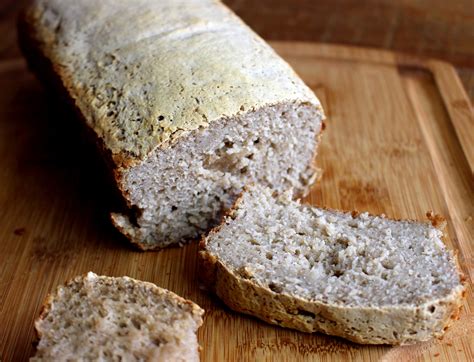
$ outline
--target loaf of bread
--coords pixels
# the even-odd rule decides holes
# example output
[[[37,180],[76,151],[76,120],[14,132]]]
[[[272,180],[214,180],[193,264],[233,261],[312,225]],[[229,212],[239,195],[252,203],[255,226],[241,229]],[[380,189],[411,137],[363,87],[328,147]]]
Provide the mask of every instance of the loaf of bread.
[[[270,323],[307,332],[322,332],[366,344],[409,344],[440,336],[459,314],[465,289],[455,256],[442,243],[441,218],[431,216],[433,224],[410,221],[397,221],[367,214],[347,213],[301,205],[286,194],[274,198],[270,190],[259,187],[252,187],[242,195],[220,225],[213,230],[201,243],[200,259],[202,279],[228,306],[237,311],[250,314]]]
[[[96,275],[90,272],[86,276],[81,276],[58,288],[54,294],[49,296],[35,325],[39,340],[34,361],[199,361],[199,355],[196,331],[202,323],[203,310],[197,305],[151,283],[139,281],[126,277],[116,278]]]
[[[22,49],[32,69],[43,79],[53,85],[69,98],[111,162],[117,185],[128,205],[127,211],[112,214],[113,223],[134,243],[145,249],[157,249],[197,237],[220,219],[222,210],[231,206],[245,183],[260,183],[279,191],[291,188],[304,195],[318,174],[313,161],[322,126],[323,112],[318,100],[287,63],[218,0],[74,0],[34,0],[22,15],[19,24],[19,36]]]

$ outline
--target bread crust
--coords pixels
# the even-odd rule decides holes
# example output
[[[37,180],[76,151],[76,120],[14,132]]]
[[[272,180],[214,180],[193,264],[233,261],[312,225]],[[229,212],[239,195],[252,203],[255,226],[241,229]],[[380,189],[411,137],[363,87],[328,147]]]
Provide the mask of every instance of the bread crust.
[[[151,153],[167,148],[185,138],[187,134],[207,127],[223,118],[227,118],[285,102],[294,102],[313,105],[324,118],[322,107],[314,94],[301,80],[287,63],[283,60],[259,37],[218,0],[189,1],[189,6],[180,6],[177,0],[141,2],[139,6],[132,2],[125,5],[110,0],[81,2],[85,8],[55,0],[34,0],[31,6],[20,14],[18,25],[20,45],[30,67],[43,82],[49,84],[71,104],[106,161],[112,179],[126,206],[123,213],[135,219],[133,204],[124,178],[131,168],[144,162]],[[143,97],[130,97],[130,104],[120,112],[95,105],[104,96],[110,104],[120,103],[120,99],[108,99],[108,86],[130,95],[141,91],[145,86],[151,87]],[[111,214],[112,223],[140,250],[160,250],[162,246],[143,242],[118,214]],[[71,66],[78,56],[67,55],[71,49],[77,53],[88,53],[96,63],[91,74],[78,67]],[[108,9],[127,5],[127,11],[116,12],[116,16],[136,14],[133,22],[118,22],[104,15]],[[136,120],[126,117],[127,108],[136,107],[140,115],[140,127],[133,126]],[[93,25],[98,44],[88,45],[87,34],[81,31]],[[176,50],[160,38],[162,34],[176,38]],[[312,183],[321,176],[314,163],[317,154],[315,149],[312,165],[315,171]],[[76,36],[86,36],[84,49],[80,48],[81,42],[73,44]],[[217,41],[224,41],[219,53],[210,44]],[[192,64],[181,66],[179,50],[183,59],[192,59]],[[141,57],[136,58],[143,40],[147,44]],[[120,69],[111,73],[107,65],[109,61]],[[70,34],[76,22],[81,25],[74,34]],[[243,58],[251,66],[239,68]],[[161,83],[164,78],[169,79],[168,89]],[[116,48],[105,53],[100,46]],[[242,42],[242,48],[232,45],[235,41]],[[193,42],[189,39],[201,37],[205,40]],[[101,78],[109,76],[109,83],[104,83]],[[138,36],[145,36],[138,42],[133,35]],[[162,12],[160,6],[166,7],[166,16]],[[116,33],[125,37],[119,41]],[[108,27],[98,26],[107,21]],[[172,25],[169,18],[177,19]],[[192,67],[194,73],[186,74]],[[202,87],[195,82],[205,82]],[[131,42],[128,49],[124,43]],[[142,78],[143,84],[135,79]]]
[[[120,4],[110,0],[84,2],[79,5],[67,4],[58,0],[36,0],[21,16],[22,42],[33,43],[39,52],[51,62],[52,70],[89,125],[111,155],[117,167],[126,169],[142,161],[157,148],[166,148],[189,131],[205,128],[222,117],[240,114],[279,102],[299,102],[312,104],[322,111],[321,106],[314,94],[282,59],[259,37],[219,1],[205,0],[189,2],[189,6],[182,6],[175,0],[170,1]],[[104,75],[111,86],[131,95],[145,85],[134,79],[146,79],[151,88],[142,96],[129,99],[142,115],[140,129],[150,128],[148,133],[137,134],[126,114],[112,114],[108,116],[94,105],[106,85],[100,80]],[[74,69],[68,62],[76,60],[65,49],[87,52],[98,63],[91,76],[81,69]],[[85,46],[75,38],[72,19],[80,26],[94,28],[94,45],[88,44],[88,32],[79,35],[85,36]],[[116,19],[108,17],[108,10],[123,7],[123,14],[116,13]],[[180,55],[185,59],[192,57],[192,64],[176,62]],[[243,59],[252,66],[248,70],[239,68]],[[163,79],[170,77],[167,91],[163,92]],[[118,18],[130,19],[131,14],[135,14],[133,22],[123,23]],[[222,43],[219,54],[211,46]],[[141,45],[148,51],[139,56]],[[109,21],[107,29],[100,26],[105,21]],[[120,67],[110,73],[108,66]],[[206,81],[205,87],[194,82]],[[231,46],[237,42],[243,48]],[[117,41],[117,33],[124,37]],[[141,98],[150,99],[146,103]]]
[[[166,294],[168,298],[174,300],[178,303],[188,305],[191,309],[191,313],[200,326],[202,325],[202,317],[204,313],[204,310],[192,301],[184,298],[166,289],[160,287],[150,282],[138,280],[127,276],[125,277],[133,282],[133,283],[143,285],[160,294]],[[55,290],[47,295],[40,309],[38,320],[44,320],[51,309],[52,303],[54,303],[56,297],[61,289],[66,288],[72,284],[80,282],[89,276],[89,272],[72,278],[65,282],[64,285],[59,285]],[[111,280],[115,277],[103,276],[97,276],[100,278],[107,280]],[[35,329],[39,337],[41,335],[39,330],[35,327]]]
[[[344,338],[356,343],[373,344],[406,345],[428,340],[434,337],[440,338],[453,322],[458,319],[465,295],[464,277],[460,271],[461,285],[444,298],[432,300],[414,307],[407,306],[367,307],[351,307],[335,304],[330,304],[315,300],[308,300],[272,290],[266,286],[260,285],[252,281],[250,273],[237,273],[231,270],[215,255],[206,249],[207,239],[214,234],[219,232],[228,217],[232,217],[242,201],[244,190],[218,226],[199,242],[199,271],[200,279],[208,289],[216,294],[227,306],[236,311],[254,316],[269,323],[310,333],[319,332]],[[429,211],[427,215],[435,227],[445,227],[444,218]],[[353,217],[357,216],[358,211],[353,211]]]
[[[39,317],[35,321],[35,325],[36,343],[41,339],[43,334],[41,324],[48,316],[60,292],[64,289],[74,284],[83,282],[84,280],[92,277],[95,278],[99,278],[105,281],[111,281],[117,278],[105,276],[98,276],[91,272],[71,278],[64,285],[60,285],[52,292],[47,295],[40,309]],[[180,296],[166,289],[161,288],[154,284],[149,282],[139,280],[125,276],[126,277],[121,277],[127,279],[133,283],[144,287],[156,294],[164,294],[167,300],[173,300],[176,304],[184,307],[188,307],[188,312],[190,313],[198,329],[203,323],[204,310],[195,303]]]
[[[134,246],[143,251],[156,251],[162,249],[162,246],[148,243],[144,243],[140,241],[140,238],[135,235],[135,225],[129,225],[129,220],[120,213],[111,213],[110,218],[112,223]],[[311,190],[311,187],[321,179],[323,172],[316,164],[317,152],[325,126],[323,126],[324,122],[322,120],[320,130],[317,135],[317,140],[315,149],[313,151],[313,155],[310,163],[310,167],[313,175],[302,192],[294,193],[294,198],[302,198],[308,195]],[[122,180],[123,178],[123,172],[127,172],[123,170],[115,170],[114,174],[117,181],[118,188],[126,195],[126,191],[124,189]],[[181,240],[177,245],[185,244],[190,241],[189,238],[185,240]],[[226,215],[228,210],[222,209],[221,220]],[[128,201],[128,206],[131,210],[134,206]],[[268,106],[278,106],[282,104],[277,103]],[[192,240],[200,240],[202,237],[198,237]],[[191,131],[195,133],[199,131]]]

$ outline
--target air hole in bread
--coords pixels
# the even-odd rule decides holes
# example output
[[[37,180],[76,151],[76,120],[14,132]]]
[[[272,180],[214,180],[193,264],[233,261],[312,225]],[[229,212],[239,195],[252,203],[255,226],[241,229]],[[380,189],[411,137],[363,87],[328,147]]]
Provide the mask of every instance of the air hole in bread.
[[[285,303],[285,318],[280,314],[274,316],[284,319],[284,325],[311,332],[315,324],[296,323],[293,315],[305,312],[295,310],[296,301],[307,300],[309,310],[326,303],[350,309],[359,307],[365,310],[386,310],[389,316],[381,323],[375,322],[372,316],[357,316],[357,320],[351,319],[350,315],[339,315],[337,323],[359,340],[374,343],[411,343],[426,336],[440,334],[443,324],[437,321],[447,317],[441,316],[434,301],[440,298],[452,298],[452,292],[460,293],[460,279],[452,254],[442,243],[441,232],[428,223],[388,219],[363,213],[353,216],[348,213],[302,205],[284,194],[276,195],[272,190],[253,185],[243,195],[233,212],[237,216],[232,220],[228,220],[214,233],[207,237],[206,249],[214,255],[231,270],[242,265],[251,266],[254,271],[251,283],[258,286],[267,285],[270,290],[276,293],[282,293],[293,302]],[[281,309],[283,297],[264,298],[260,294],[257,300],[246,306],[246,311],[268,321],[268,314],[263,314],[259,306],[270,304],[266,312]],[[414,314],[424,310],[432,320],[427,327],[412,322],[412,315],[400,316],[398,306],[407,306]],[[327,234],[324,229],[330,223],[334,228]],[[437,285],[432,282],[435,277],[443,282]],[[396,333],[387,326],[397,324]],[[325,326],[333,325],[334,321],[324,321]],[[350,226],[354,221],[360,226],[355,229]],[[425,328],[417,334],[416,328]],[[414,336],[408,335],[411,329]]]
[[[135,318],[132,318],[131,321],[134,327],[138,330],[142,329],[141,328],[141,323],[143,323],[139,320]]]
[[[159,346],[164,342],[164,341],[158,338],[154,338],[151,340],[154,345]]]
[[[283,289],[282,286],[279,285],[275,283],[269,283],[268,288],[269,286],[269,289],[276,293],[281,293]]]
[[[298,308],[297,313],[298,315],[303,316],[307,318],[315,319],[316,318],[316,314],[312,312],[308,311]]]

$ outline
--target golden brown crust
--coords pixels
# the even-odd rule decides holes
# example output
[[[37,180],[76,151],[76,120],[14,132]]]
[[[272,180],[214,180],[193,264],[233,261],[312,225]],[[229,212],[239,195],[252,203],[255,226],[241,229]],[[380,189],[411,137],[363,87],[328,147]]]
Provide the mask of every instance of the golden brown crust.
[[[366,344],[389,344],[398,345],[410,344],[441,336],[457,317],[461,306],[459,295],[453,295],[448,298],[437,301],[432,301],[415,309],[411,308],[347,308],[315,301],[309,301],[282,293],[277,293],[266,287],[258,285],[232,272],[211,254],[205,251],[200,251],[199,255],[202,260],[212,261],[209,264],[203,263],[200,267],[211,268],[206,271],[201,270],[201,276],[210,278],[205,283],[208,288],[216,293],[219,298],[232,309],[239,312],[255,316],[269,323],[309,333],[319,332],[342,337],[357,343]],[[425,319],[425,310],[428,305],[444,311],[441,324]],[[392,324],[392,328],[386,330],[382,335],[381,331],[371,328],[372,323],[384,324],[388,326]],[[418,329],[422,330],[421,335],[410,334]],[[368,324],[362,321],[366,319],[372,322]],[[212,267],[212,274],[207,273]]]
[[[310,301],[283,293],[279,293],[252,281],[252,272],[235,273],[226,267],[217,256],[206,250],[207,238],[219,232],[226,222],[225,216],[221,223],[210,231],[208,237],[203,237],[200,243],[199,260],[199,274],[201,281],[233,310],[255,316],[269,323],[298,330],[304,332],[321,332],[342,337],[357,343],[368,344],[410,344],[442,336],[445,331],[459,316],[465,294],[465,287],[462,272],[460,276],[463,285],[444,298],[427,302],[415,308],[399,306],[366,308],[360,307],[345,307],[341,305],[332,305],[317,301]],[[247,186],[227,213],[227,217],[234,214],[242,201]],[[374,323],[387,326],[392,325],[392,329],[376,331],[370,326]],[[438,318],[434,319],[426,310],[436,306]],[[437,216],[433,216],[437,221],[436,225],[442,226],[444,218]],[[351,215],[356,218],[360,212],[353,210]],[[370,320],[370,323],[359,323],[365,319]]]
[[[117,137],[111,136],[108,127],[112,127],[112,133],[117,133],[113,122],[99,122],[91,121],[92,108],[84,108],[84,104],[92,105],[94,100],[90,91],[90,87],[83,87],[62,57],[61,47],[56,45],[64,41],[66,32],[57,32],[50,29],[42,23],[43,10],[39,4],[43,4],[47,8],[58,9],[60,17],[67,17],[72,10],[61,5],[55,1],[38,1],[20,15],[18,25],[20,37],[20,44],[31,68],[44,83],[50,84],[56,91],[69,101],[87,131],[105,159],[118,191],[122,194],[124,202],[128,208],[124,214],[133,214],[133,207],[130,194],[124,186],[124,174],[128,169],[142,161],[151,152],[157,148],[164,148],[181,138],[177,133],[169,139],[165,137],[159,142],[160,137],[147,139],[150,143],[150,152],[137,158],[135,154],[117,146],[121,144]],[[322,115],[322,108],[311,90],[304,85],[289,67],[279,60],[275,60],[274,68],[295,79],[288,82],[289,89],[287,93],[278,87],[274,87],[275,97],[268,98],[265,92],[261,93],[254,89],[249,91],[261,95],[254,100],[243,92],[242,99],[251,103],[245,106],[245,112],[283,102],[299,102],[303,104],[309,104],[319,109]],[[141,250],[159,250],[163,247],[150,245],[133,236],[127,228],[114,223],[121,232],[125,234],[128,239]],[[242,26],[241,22],[226,9],[226,16],[229,15],[230,23],[234,27]],[[269,56],[275,53],[265,53],[269,48],[249,31],[249,36],[254,37],[262,51]],[[218,109],[228,110],[231,104],[221,107],[222,100],[214,105]],[[217,117],[209,118],[204,126],[221,118],[217,112]],[[121,129],[138,143],[143,140],[138,140],[125,129]],[[79,16],[84,10],[78,6],[75,10]],[[221,114],[238,114],[225,111]],[[273,79],[268,79],[269,84],[273,84]],[[315,167],[315,176],[319,175]],[[233,99],[226,95],[225,99]],[[239,88],[232,85],[231,89]],[[131,11],[135,9],[131,4]],[[173,123],[180,123],[175,119]],[[192,131],[194,126],[189,129],[183,128]],[[163,130],[164,134],[170,130]],[[239,112],[244,111],[243,106]],[[114,142],[109,142],[112,137]],[[308,184],[307,191],[311,188]],[[223,88],[222,85],[216,88]],[[213,102],[203,102],[207,104]]]
[[[283,101],[299,101],[320,108],[320,104],[314,94],[285,62],[260,38],[219,1],[197,2],[184,9],[172,1],[158,2],[150,0],[137,5],[133,2],[123,3],[104,2],[102,7],[94,1],[65,5],[59,0],[35,0],[22,15],[21,26],[28,41],[37,43],[37,49],[52,61],[52,70],[85,115],[89,125],[102,140],[118,167],[128,168],[144,160],[158,147],[166,147],[186,132],[206,127],[224,115],[234,115]],[[124,100],[119,112],[108,103],[103,106],[100,102],[104,97],[111,99],[107,86],[121,92],[116,101]],[[189,74],[189,67],[186,63],[178,64],[168,59],[193,56],[193,73]],[[220,48],[219,57],[215,58],[216,44],[223,44],[226,37],[231,37],[236,46]],[[139,130],[131,121],[136,115],[140,120]],[[206,80],[206,87],[199,86],[195,80]],[[195,42],[195,36],[204,37],[206,42]],[[86,52],[89,57],[82,59],[77,53]],[[241,61],[253,66],[243,70]],[[148,43],[136,41],[147,36]],[[114,11],[123,15],[107,16]],[[105,21],[108,25],[105,30],[100,24]],[[141,83],[135,79],[145,79],[149,82]],[[169,13],[169,17],[163,16],[163,9]],[[88,26],[88,31],[81,31],[84,25]],[[163,94],[163,84],[169,88]],[[186,15],[194,12],[192,18]],[[89,14],[96,11],[93,18]]]
[[[443,216],[438,214],[434,214],[433,211],[428,211],[426,214],[426,216],[430,222],[431,222],[432,226],[440,230],[444,230],[446,228],[447,224],[446,218]]]
[[[153,249],[148,248],[146,247],[147,245],[143,243],[138,242],[130,233],[128,229],[124,227],[117,222],[116,221],[114,217],[115,213],[111,213],[109,216],[110,220],[113,225],[120,233],[126,237],[131,244],[139,250],[142,251],[151,251],[156,250],[154,251],[160,250],[159,248]]]
[[[48,293],[43,302],[40,308],[39,316],[38,317],[36,322],[35,320],[35,331],[36,339],[39,340],[42,336],[41,332],[37,326],[37,322],[41,320],[44,320],[51,309],[51,306],[54,299],[54,297],[53,293]]]
[[[18,17],[18,35],[20,48],[25,58],[30,69],[42,82],[45,86],[60,98],[66,100],[72,112],[76,117],[75,121],[79,124],[86,134],[88,139],[95,147],[97,153],[101,155],[106,166],[105,168],[108,174],[108,178],[112,181],[118,193],[122,195],[121,200],[124,200],[128,208],[132,207],[128,191],[123,188],[123,168],[119,166],[123,163],[114,156],[106,147],[104,142],[87,123],[82,113],[76,105],[74,99],[71,98],[61,75],[61,68],[51,62],[40,49],[40,46],[34,34],[34,30],[31,26],[31,22],[27,19],[29,14],[23,10]]]

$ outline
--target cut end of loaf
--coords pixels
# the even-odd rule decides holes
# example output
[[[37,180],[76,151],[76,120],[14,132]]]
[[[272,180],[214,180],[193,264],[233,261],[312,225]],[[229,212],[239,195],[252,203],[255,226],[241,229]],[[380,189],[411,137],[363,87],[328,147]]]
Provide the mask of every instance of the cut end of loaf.
[[[130,209],[121,215],[112,214],[113,224],[142,249],[159,249],[172,244],[180,244],[199,236],[219,220],[222,209],[231,205],[244,183],[258,182],[278,190],[291,187],[304,194],[318,175],[312,161],[323,114],[320,102],[289,65],[230,11],[218,1],[185,1],[186,7],[176,1],[157,1],[125,2],[88,0],[69,3],[57,0],[38,0],[32,2],[20,19],[19,40],[30,65],[41,79],[67,97],[112,162],[118,178],[117,183]]]
[[[293,188],[298,195],[305,196],[320,173],[314,163],[323,116],[321,109],[309,103],[288,102],[242,113],[233,117],[226,117],[214,122],[212,127],[190,133],[167,148],[160,148],[142,164],[124,171],[120,178],[120,186],[129,199],[129,204],[133,206],[133,215],[113,214],[112,219],[117,228],[142,249],[159,249],[172,244],[180,244],[200,236],[220,220],[223,210],[230,207],[246,183],[262,184],[278,191]]]
[[[37,352],[33,360],[70,360],[80,358],[86,360],[159,360],[198,361],[199,357],[196,331],[202,323],[203,310],[197,305],[151,283],[139,281],[128,277],[117,278],[102,276],[90,272],[86,275],[78,277],[58,288],[54,294],[48,297],[35,327],[40,340],[37,347]]]
[[[244,192],[238,203],[220,226],[208,235],[201,244],[200,260],[207,283],[232,308],[258,317],[272,323],[309,332],[319,331],[344,337],[359,343],[394,344],[412,343],[441,335],[445,326],[451,322],[451,317],[460,307],[463,288],[455,257],[442,242],[442,232],[430,224],[411,221],[398,221],[366,214],[346,213],[301,205],[286,194],[274,198],[270,190],[255,186]]]

